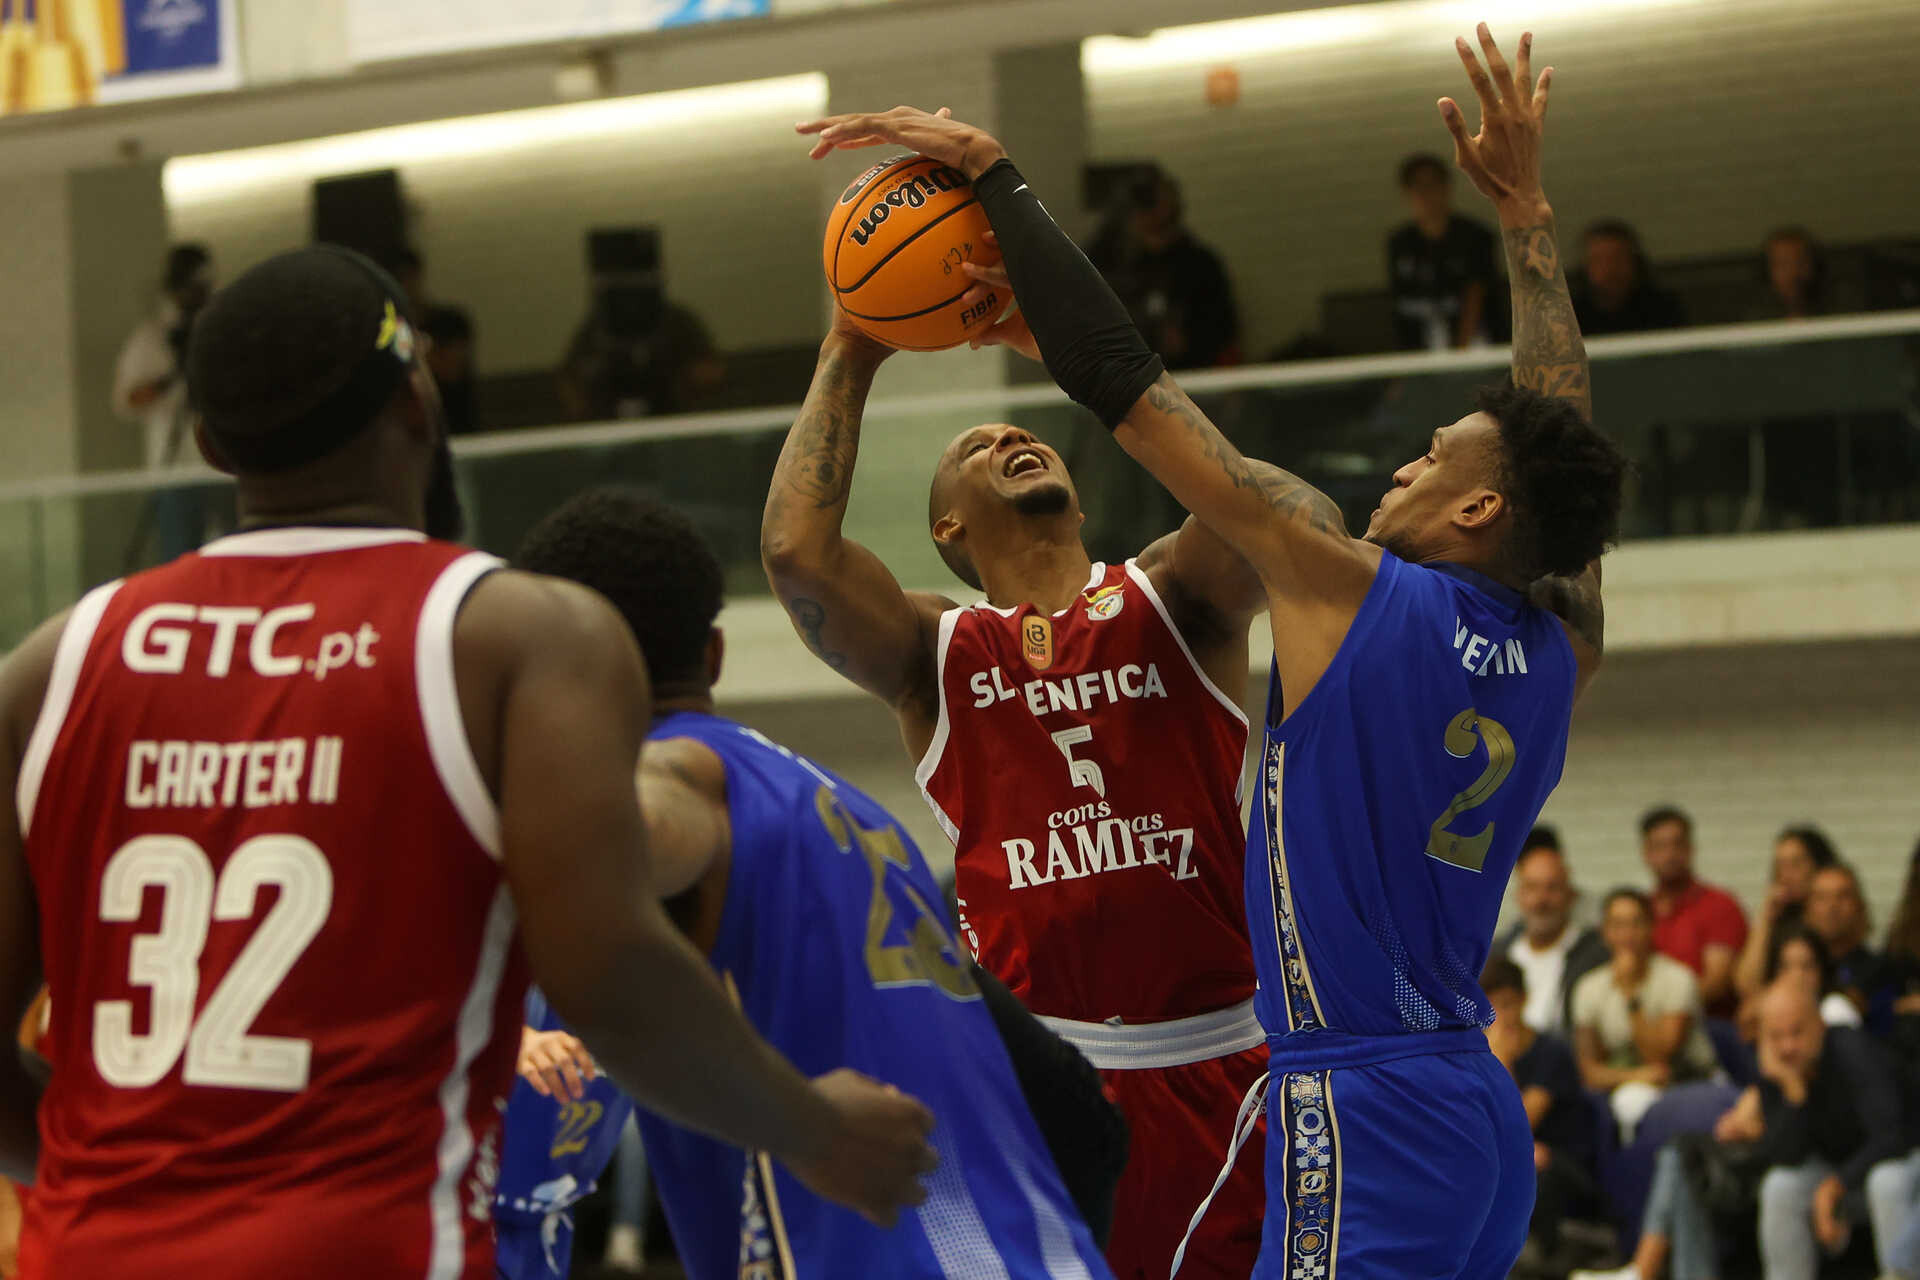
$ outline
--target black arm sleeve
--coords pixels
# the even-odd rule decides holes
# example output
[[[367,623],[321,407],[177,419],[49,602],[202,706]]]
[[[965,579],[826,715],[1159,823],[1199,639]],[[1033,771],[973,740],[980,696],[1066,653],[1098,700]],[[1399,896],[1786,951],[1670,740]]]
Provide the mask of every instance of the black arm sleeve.
[[[1117,427],[1164,370],[1109,285],[1040,204],[1009,160],[1001,159],[976,181],[973,186],[998,238],[1009,277],[1050,375],[1069,396],[1094,412],[1109,429]]]
[[[1098,1245],[1104,1252],[1112,1229],[1116,1188],[1127,1161],[1129,1138],[1127,1123],[1116,1105],[1107,1098],[1099,1073],[1078,1050],[1042,1025],[999,980],[976,965],[972,971],[1011,1060],[1018,1082],[1071,1196]]]

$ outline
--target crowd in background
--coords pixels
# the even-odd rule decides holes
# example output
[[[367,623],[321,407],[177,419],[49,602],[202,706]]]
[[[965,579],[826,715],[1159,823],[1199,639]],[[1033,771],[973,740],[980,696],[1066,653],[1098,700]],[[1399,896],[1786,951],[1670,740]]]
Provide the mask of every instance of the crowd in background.
[[[1623,1280],[1700,1280],[1758,1272],[1771,1280],[1811,1280],[1825,1268],[1920,1280],[1920,846],[1878,946],[1860,878],[1817,827],[1791,826],[1776,839],[1768,894],[1750,907],[1694,875],[1693,823],[1682,810],[1663,806],[1641,819],[1641,849],[1652,885],[1615,888],[1597,900],[1575,889],[1572,854],[1549,827],[1531,833],[1513,875],[1519,923],[1498,939],[1481,983],[1498,1014],[1487,1040],[1520,1085],[1535,1135],[1539,1194],[1523,1274],[1558,1276],[1619,1249],[1632,1259],[1608,1276]]]

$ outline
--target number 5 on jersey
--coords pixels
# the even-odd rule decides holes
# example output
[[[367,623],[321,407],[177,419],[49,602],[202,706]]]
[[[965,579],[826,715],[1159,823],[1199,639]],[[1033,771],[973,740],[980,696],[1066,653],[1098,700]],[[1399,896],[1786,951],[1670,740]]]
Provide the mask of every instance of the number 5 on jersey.
[[[125,843],[107,863],[101,883],[100,917],[107,922],[133,922],[140,917],[148,886],[163,891],[159,930],[132,940],[128,980],[151,991],[148,1031],[134,1033],[131,1001],[100,1001],[93,1010],[93,1049],[96,1068],[107,1083],[122,1088],[146,1088],[164,1079],[185,1052],[182,1078],[186,1084],[298,1092],[308,1084],[312,1042],[302,1039],[248,1035],[248,1029],[329,917],[333,888],[331,868],[319,848],[295,835],[261,835],[243,842],[217,877],[210,859],[196,843],[181,836],[145,835]],[[213,921],[250,920],[260,888],[276,886],[280,896],[195,1019],[200,959]]]
[[[1074,758],[1073,749],[1076,745],[1091,743],[1093,735],[1092,726],[1082,725],[1053,732],[1051,738],[1068,763],[1072,785],[1090,787],[1098,796],[1105,797],[1104,775],[1098,764],[1090,760]]]

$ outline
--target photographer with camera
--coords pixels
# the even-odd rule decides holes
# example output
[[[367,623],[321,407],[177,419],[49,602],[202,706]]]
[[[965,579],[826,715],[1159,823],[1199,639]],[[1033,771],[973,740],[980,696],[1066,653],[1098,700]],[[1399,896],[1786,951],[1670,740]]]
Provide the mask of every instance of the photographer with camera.
[[[112,399],[115,415],[144,429],[144,465],[151,469],[169,468],[190,460],[190,422],[183,369],[185,348],[194,321],[214,291],[212,256],[204,244],[183,243],[170,248],[164,264],[161,294],[154,308],[137,324],[123,344],[116,365]],[[198,547],[204,518],[198,493],[189,489],[156,490],[143,517],[141,534],[128,558],[136,559],[149,532],[153,538],[155,559],[163,562]]]

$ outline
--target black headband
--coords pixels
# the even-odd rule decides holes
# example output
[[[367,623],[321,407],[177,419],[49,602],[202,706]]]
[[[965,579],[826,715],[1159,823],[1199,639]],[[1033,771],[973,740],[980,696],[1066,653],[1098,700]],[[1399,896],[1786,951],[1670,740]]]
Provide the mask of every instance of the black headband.
[[[406,316],[406,296],[388,275],[361,255],[329,244],[313,248],[334,253],[363,269],[383,294],[383,315],[372,347],[363,355],[339,387],[309,410],[271,431],[259,434],[227,434],[210,422],[208,428],[226,461],[238,470],[269,473],[291,469],[316,460],[337,449],[366,429],[410,374],[418,345],[414,329]]]

